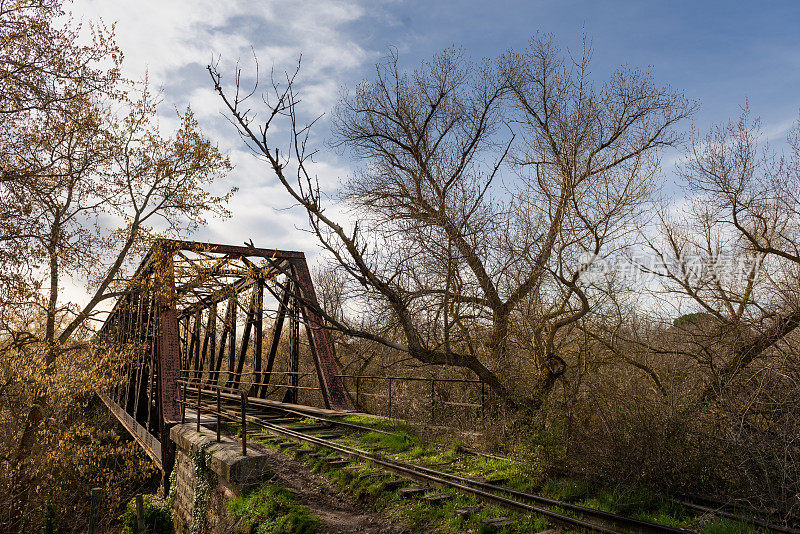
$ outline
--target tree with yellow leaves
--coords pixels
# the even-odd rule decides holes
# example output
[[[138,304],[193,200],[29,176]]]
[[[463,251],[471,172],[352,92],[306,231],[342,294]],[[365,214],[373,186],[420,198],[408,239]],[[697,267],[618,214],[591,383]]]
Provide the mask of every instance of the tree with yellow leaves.
[[[0,530],[23,530],[46,518],[48,506],[76,514],[84,496],[78,490],[128,474],[135,480],[147,472],[140,456],[129,444],[85,421],[85,411],[91,409],[93,388],[113,378],[111,356],[90,350],[94,323],[125,282],[134,257],[156,237],[178,237],[204,224],[207,216],[227,216],[225,205],[233,190],[216,196],[208,188],[231,169],[229,159],[201,133],[190,109],[177,113],[178,126],[170,135],[163,132],[155,118],[159,97],[149,91],[147,80],[135,83],[120,76],[122,56],[113,39],[113,29],[99,24],[86,27],[70,19],[59,0],[0,2],[0,76],[4,89],[0,97],[0,315],[0,461],[7,476],[0,474],[0,489],[4,523]],[[80,304],[65,297],[65,281],[82,281],[87,296]],[[84,528],[80,520],[65,517],[61,529]]]

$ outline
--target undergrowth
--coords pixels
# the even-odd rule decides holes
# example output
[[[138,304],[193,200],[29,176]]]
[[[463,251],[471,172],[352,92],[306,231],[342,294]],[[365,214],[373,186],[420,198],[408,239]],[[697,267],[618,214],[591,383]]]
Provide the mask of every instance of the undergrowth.
[[[346,422],[392,432],[388,434],[376,431],[343,435],[335,441],[343,444],[371,450],[397,460],[430,467],[508,487],[600,510],[616,513],[666,526],[688,528],[703,534],[748,534],[755,531],[743,523],[724,519],[697,518],[682,506],[659,493],[645,488],[608,488],[576,478],[560,476],[549,476],[542,463],[499,458],[467,453],[455,442],[445,446],[425,439],[406,424],[398,421],[350,415],[343,418]],[[394,478],[369,463],[359,464],[358,469],[347,473],[329,467],[325,459],[336,455],[324,449],[318,449],[324,454],[316,459],[306,455],[303,459],[315,472],[321,473],[346,490],[357,499],[371,503],[375,509],[407,525],[414,531],[437,532],[481,532],[487,519],[505,516],[515,520],[515,532],[537,532],[548,529],[544,518],[513,513],[500,508],[483,504],[476,499],[452,493],[448,499],[436,505],[418,497],[407,501],[394,492],[384,490],[385,482]],[[468,509],[470,513],[455,513],[459,509]],[[575,515],[570,510],[559,510],[567,515]]]
[[[171,511],[168,503],[151,495],[143,495],[143,501],[142,512],[143,522],[145,526],[146,532],[153,534],[170,534],[173,530]],[[139,532],[137,522],[135,499],[133,499],[127,503],[126,510],[122,516],[122,534],[135,534]]]
[[[285,488],[270,484],[266,484],[244,495],[235,497],[228,502],[228,513],[238,519],[244,518],[255,523],[255,531],[259,534],[312,534],[318,531],[321,524],[320,520],[306,507],[300,504],[294,493]]]

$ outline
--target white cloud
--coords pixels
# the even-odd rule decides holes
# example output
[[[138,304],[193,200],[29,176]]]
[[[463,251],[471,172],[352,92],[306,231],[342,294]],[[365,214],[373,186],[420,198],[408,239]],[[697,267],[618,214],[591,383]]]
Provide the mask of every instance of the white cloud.
[[[247,7],[242,4],[204,0],[171,0],[167,2],[156,0],[118,1],[96,0],[77,0],[73,5],[73,13],[88,20],[101,19],[108,24],[115,23],[117,40],[125,55],[126,61],[125,66],[127,74],[139,79],[148,68],[155,79],[164,79],[172,70],[192,61],[207,61],[208,43],[206,37],[212,25],[222,23],[239,14]],[[246,44],[240,39],[234,39],[228,47]]]
[[[790,129],[794,126],[797,121],[796,117],[794,117],[772,124],[768,124],[764,131],[764,136],[767,141],[778,141],[782,142],[785,141]]]
[[[262,77],[273,65],[277,75],[293,68],[302,53],[303,61],[299,85],[304,116],[313,117],[328,112],[338,97],[339,87],[357,77],[378,54],[364,49],[354,36],[351,25],[365,16],[365,9],[355,1],[322,0],[313,2],[273,1],[224,2],[201,0],[143,0],[139,1],[77,0],[71,8],[75,16],[88,21],[101,18],[108,24],[115,23],[117,40],[125,55],[125,74],[137,80],[149,71],[151,84],[164,87],[164,103],[159,110],[161,125],[167,130],[175,124],[174,110],[190,105],[206,135],[218,142],[221,149],[230,154],[235,169],[216,191],[235,185],[240,189],[228,208],[234,213],[231,219],[209,221],[209,226],[197,232],[196,238],[238,243],[251,238],[260,246],[289,248],[311,251],[317,248],[312,236],[295,228],[305,226],[304,214],[297,209],[285,210],[291,201],[265,163],[256,159],[247,149],[233,127],[222,116],[223,104],[213,90],[203,66],[214,57],[221,57],[223,75],[232,75],[235,62],[241,58],[244,76],[253,75],[252,53],[257,55]],[[349,171],[331,155],[328,161],[322,153],[315,169],[324,188],[334,188]],[[317,132],[322,136],[327,128],[322,123]],[[271,134],[283,136],[284,132],[277,128]]]

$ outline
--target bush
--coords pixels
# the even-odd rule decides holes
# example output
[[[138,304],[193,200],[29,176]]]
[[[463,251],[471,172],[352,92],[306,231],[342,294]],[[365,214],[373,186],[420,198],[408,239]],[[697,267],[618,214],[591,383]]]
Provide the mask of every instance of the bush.
[[[149,534],[171,534],[173,530],[172,518],[170,508],[166,502],[154,496],[147,495],[143,497],[143,505],[142,510],[146,532]],[[123,529],[123,534],[136,534],[139,532],[137,527],[136,508],[135,498],[128,503],[125,512],[122,517]]]

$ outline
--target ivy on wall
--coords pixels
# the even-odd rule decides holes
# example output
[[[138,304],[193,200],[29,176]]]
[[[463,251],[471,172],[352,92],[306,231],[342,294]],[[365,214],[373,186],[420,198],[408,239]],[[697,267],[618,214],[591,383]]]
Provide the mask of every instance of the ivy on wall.
[[[212,483],[213,473],[209,466],[211,454],[206,450],[214,443],[210,442],[202,445],[193,456],[192,459],[194,466],[194,476],[195,480],[194,495],[192,510],[192,517],[191,534],[205,534],[206,530],[208,504]]]

